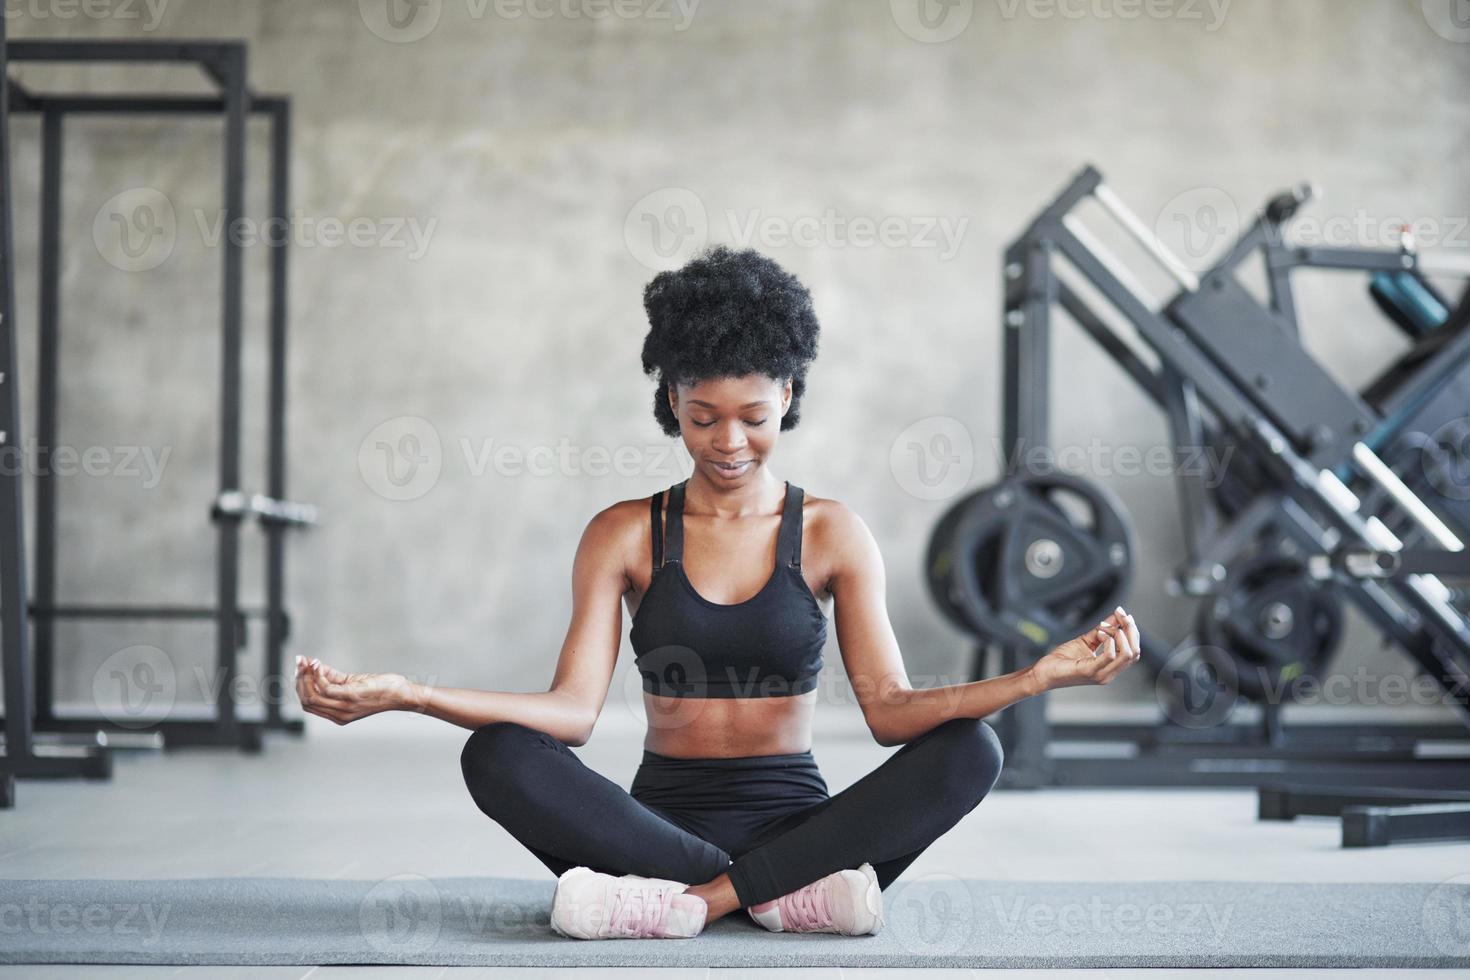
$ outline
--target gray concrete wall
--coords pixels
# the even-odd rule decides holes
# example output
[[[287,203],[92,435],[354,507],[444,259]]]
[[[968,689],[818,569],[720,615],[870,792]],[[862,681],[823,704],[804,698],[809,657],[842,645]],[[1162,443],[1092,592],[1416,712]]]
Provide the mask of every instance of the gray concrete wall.
[[[645,496],[684,477],[686,454],[655,427],[639,362],[644,282],[706,241],[744,241],[774,256],[809,284],[825,329],[800,428],[781,438],[778,474],[852,506],[876,533],[888,568],[890,614],[915,684],[963,681],[966,641],[940,618],[920,577],[929,530],[958,492],[996,476],[1000,394],[999,255],[1004,245],[1085,161],[1096,162],[1125,201],[1195,263],[1274,190],[1311,178],[1328,192],[1310,214],[1357,244],[1379,245],[1396,218],[1419,219],[1448,246],[1466,249],[1470,47],[1445,4],[1375,0],[965,1],[926,21],[912,2],[509,3],[431,0],[407,20],[388,21],[383,2],[161,2],[91,7],[29,0],[7,21],[14,37],[244,37],[256,90],[290,94],[295,106],[290,445],[292,495],[321,505],[325,524],[294,542],[289,568],[296,650],[353,670],[395,670],[453,685],[531,691],[547,686],[570,613],[570,560],[587,519],[615,500]],[[205,515],[216,485],[219,152],[217,123],[76,120],[67,131],[62,443],[107,450],[105,463],[62,480],[60,596],[68,601],[207,602],[213,597],[212,536]],[[1165,425],[1137,390],[1069,324],[1059,327],[1055,443],[1093,454],[1094,475],[1121,494],[1140,526],[1142,549],[1131,607],[1143,624],[1177,636],[1193,607],[1161,592],[1182,545],[1172,484],[1116,452],[1162,445]],[[168,652],[180,705],[196,701],[213,646],[204,627],[61,628],[63,696],[82,700],[107,687],[105,663],[138,643]],[[1354,278],[1302,281],[1308,341],[1345,379],[1361,385],[1401,348]],[[38,126],[15,124],[18,265],[27,392],[33,393]],[[204,91],[184,69],[26,67],[20,75],[39,89]],[[263,484],[263,249],[253,252],[247,312],[247,488]],[[969,441],[944,499],[925,499],[906,448],[914,425],[937,415]],[[1110,690],[1067,691],[1052,708],[1152,698],[1141,669]],[[1399,669],[1358,623],[1340,663]],[[554,453],[563,444],[570,455],[544,469],[493,454],[499,447]],[[247,536],[245,595],[260,601],[259,542]],[[626,640],[610,702],[637,690]],[[161,474],[128,459],[127,446],[152,451]],[[842,686],[836,641],[828,651],[834,703]],[[115,216],[138,218],[125,251]],[[257,182],[249,210],[258,221],[265,199]]]

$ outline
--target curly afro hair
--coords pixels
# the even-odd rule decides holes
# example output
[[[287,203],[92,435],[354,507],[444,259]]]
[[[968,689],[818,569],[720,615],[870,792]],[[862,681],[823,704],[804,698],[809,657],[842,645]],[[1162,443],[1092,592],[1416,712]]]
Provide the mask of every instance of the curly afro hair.
[[[779,430],[791,430],[798,423],[807,367],[816,358],[819,326],[807,288],[774,261],[751,249],[735,250],[720,244],[704,251],[680,269],[658,273],[644,289],[644,306],[650,326],[641,354],[644,373],[657,378],[653,412],[665,435],[680,435],[679,423],[668,403],[667,390],[675,384],[760,373],[780,382],[792,380],[792,398]]]

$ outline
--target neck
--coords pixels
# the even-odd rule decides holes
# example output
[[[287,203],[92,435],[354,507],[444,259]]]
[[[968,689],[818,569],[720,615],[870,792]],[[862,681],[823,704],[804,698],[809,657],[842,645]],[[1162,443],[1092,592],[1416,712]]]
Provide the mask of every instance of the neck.
[[[685,493],[685,514],[692,511],[722,519],[731,519],[769,514],[771,510],[770,501],[776,497],[776,508],[780,506],[779,497],[784,494],[785,482],[774,478],[763,465],[754,475],[734,486],[717,484],[697,469],[691,475]]]

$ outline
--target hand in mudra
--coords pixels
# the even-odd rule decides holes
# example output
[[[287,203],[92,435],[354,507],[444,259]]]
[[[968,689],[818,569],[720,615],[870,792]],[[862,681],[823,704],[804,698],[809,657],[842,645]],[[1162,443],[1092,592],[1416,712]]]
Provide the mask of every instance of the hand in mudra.
[[[1031,669],[1040,681],[1042,690],[1085,685],[1106,685],[1139,659],[1141,646],[1138,629],[1132,617],[1120,606],[1095,628],[1054,648],[1036,662]]]
[[[411,692],[410,681],[399,673],[345,673],[313,659],[309,660],[298,656],[296,660],[296,687],[299,699],[306,712],[330,719],[340,725],[383,711],[403,707],[409,703]]]

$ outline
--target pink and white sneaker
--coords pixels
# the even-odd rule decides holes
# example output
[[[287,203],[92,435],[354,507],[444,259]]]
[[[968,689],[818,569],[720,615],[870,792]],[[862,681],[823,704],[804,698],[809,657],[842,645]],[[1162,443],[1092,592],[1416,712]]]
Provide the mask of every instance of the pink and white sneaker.
[[[882,897],[876,874],[870,863],[865,862],[857,869],[843,869],[788,894],[746,909],[753,920],[772,932],[831,933],[852,936],[877,934],[883,926]]]
[[[590,939],[625,938],[692,938],[701,932],[706,922],[707,904],[696,896],[682,894],[689,886],[681,882],[630,875],[615,877],[579,865],[559,876],[552,902],[551,925],[556,933],[569,938]]]

